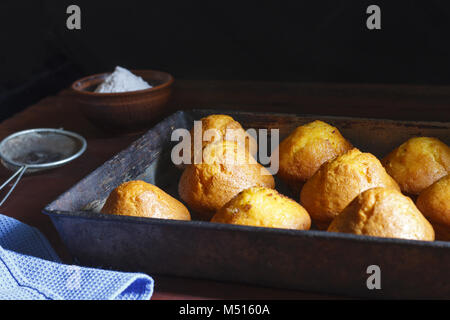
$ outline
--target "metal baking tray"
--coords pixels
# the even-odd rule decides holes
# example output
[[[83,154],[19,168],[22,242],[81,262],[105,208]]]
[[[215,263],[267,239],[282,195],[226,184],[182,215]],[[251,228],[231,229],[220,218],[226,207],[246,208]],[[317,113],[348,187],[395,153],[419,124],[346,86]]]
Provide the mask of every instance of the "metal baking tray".
[[[51,219],[76,262],[82,265],[132,271],[226,281],[361,297],[434,298],[450,298],[450,242],[428,242],[360,236],[319,231],[301,231],[218,224],[201,221],[180,221],[105,215],[87,210],[86,207],[101,203],[115,187],[125,181],[139,179],[155,184],[178,199],[177,186],[181,172],[171,163],[170,153],[174,143],[170,141],[172,131],[177,128],[191,128],[193,121],[210,114],[229,114],[242,124],[244,128],[279,128],[281,140],[298,126],[316,119],[325,121],[339,128],[342,134],[363,151],[371,152],[380,158],[412,136],[434,136],[450,144],[450,123],[401,121],[305,115],[239,112],[228,112],[221,110],[193,110],[176,112],[158,124],[139,139],[79,182],[43,210]],[[381,289],[369,290],[367,286],[368,275],[367,268],[371,265],[378,265],[381,271]],[[279,180],[276,188],[288,194]],[[287,194],[297,200],[299,195]]]

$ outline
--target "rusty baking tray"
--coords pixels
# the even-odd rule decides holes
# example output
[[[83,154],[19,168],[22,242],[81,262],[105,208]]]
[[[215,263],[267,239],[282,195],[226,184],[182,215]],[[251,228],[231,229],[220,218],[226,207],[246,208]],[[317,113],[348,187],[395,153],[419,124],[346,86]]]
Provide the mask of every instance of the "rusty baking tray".
[[[304,115],[238,112],[226,112],[222,110],[195,110],[176,112],[154,127],[143,136],[86,177],[45,208],[43,212],[50,216],[61,237],[78,264],[90,266],[141,272],[255,284],[265,286],[367,297],[436,298],[450,298],[450,242],[428,242],[371,237],[332,233],[321,231],[300,231],[218,224],[199,221],[179,221],[105,215],[87,210],[86,206],[94,207],[108,196],[111,190],[126,180],[139,179],[155,184],[178,199],[177,186],[181,172],[171,163],[170,152],[174,142],[170,142],[171,132],[177,128],[190,128],[195,120],[214,113],[230,114],[246,128],[280,128],[280,139],[289,134],[295,127],[318,118],[337,127],[356,147],[381,157],[410,137],[420,135],[436,137],[450,144],[450,127],[449,123],[399,121]],[[369,276],[366,269],[371,265],[379,265],[381,272],[381,290],[369,290],[366,283]],[[282,184],[277,180],[277,189],[287,193]],[[296,201],[299,196],[291,195]]]

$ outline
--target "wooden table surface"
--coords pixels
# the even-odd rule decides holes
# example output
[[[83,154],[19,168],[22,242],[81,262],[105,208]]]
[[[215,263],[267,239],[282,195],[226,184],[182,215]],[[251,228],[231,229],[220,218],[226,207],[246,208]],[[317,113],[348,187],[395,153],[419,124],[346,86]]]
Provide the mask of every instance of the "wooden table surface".
[[[194,108],[222,108],[230,110],[265,111],[385,118],[409,120],[427,120],[450,121],[450,89],[446,87],[412,86],[309,84],[258,82],[191,81],[176,81],[173,97],[167,110],[168,114],[176,110]],[[49,218],[40,212],[43,208],[61,194],[108,159],[138,138],[140,134],[117,135],[113,136],[99,129],[82,116],[72,98],[70,91],[66,90],[55,96],[49,97],[4,121],[0,125],[0,139],[20,130],[43,127],[68,129],[83,135],[88,141],[87,151],[83,156],[66,166],[46,172],[25,176],[2,208],[2,214],[8,215],[40,229],[47,237],[63,260],[70,262],[70,256],[60,239]],[[338,298],[326,295],[210,281],[152,275],[156,281],[155,291],[153,299],[297,299]],[[0,167],[0,179],[5,179],[12,173]],[[155,123],[149,123],[149,127]]]

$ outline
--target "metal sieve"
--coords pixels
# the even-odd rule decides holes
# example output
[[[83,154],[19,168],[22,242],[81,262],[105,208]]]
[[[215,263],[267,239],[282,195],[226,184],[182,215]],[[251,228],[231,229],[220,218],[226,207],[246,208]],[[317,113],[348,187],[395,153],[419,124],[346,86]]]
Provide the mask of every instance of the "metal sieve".
[[[16,172],[0,186],[1,190],[17,177],[11,188],[1,201],[0,206],[5,202],[23,176],[25,172],[31,173],[59,167],[79,157],[86,150],[87,144],[86,140],[81,136],[75,133],[61,129],[56,129],[41,128],[22,131],[12,134],[0,142],[0,158],[2,163],[6,168]]]

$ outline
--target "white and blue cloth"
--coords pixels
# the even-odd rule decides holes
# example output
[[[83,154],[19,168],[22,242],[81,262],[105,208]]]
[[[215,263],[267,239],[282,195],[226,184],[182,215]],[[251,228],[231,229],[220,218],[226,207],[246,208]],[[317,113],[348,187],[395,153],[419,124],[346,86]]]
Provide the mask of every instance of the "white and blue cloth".
[[[7,216],[0,214],[0,300],[113,300],[148,300],[152,296],[154,283],[152,278],[147,275],[139,273],[128,273],[82,267],[62,264],[59,258],[44,236],[36,229]]]

